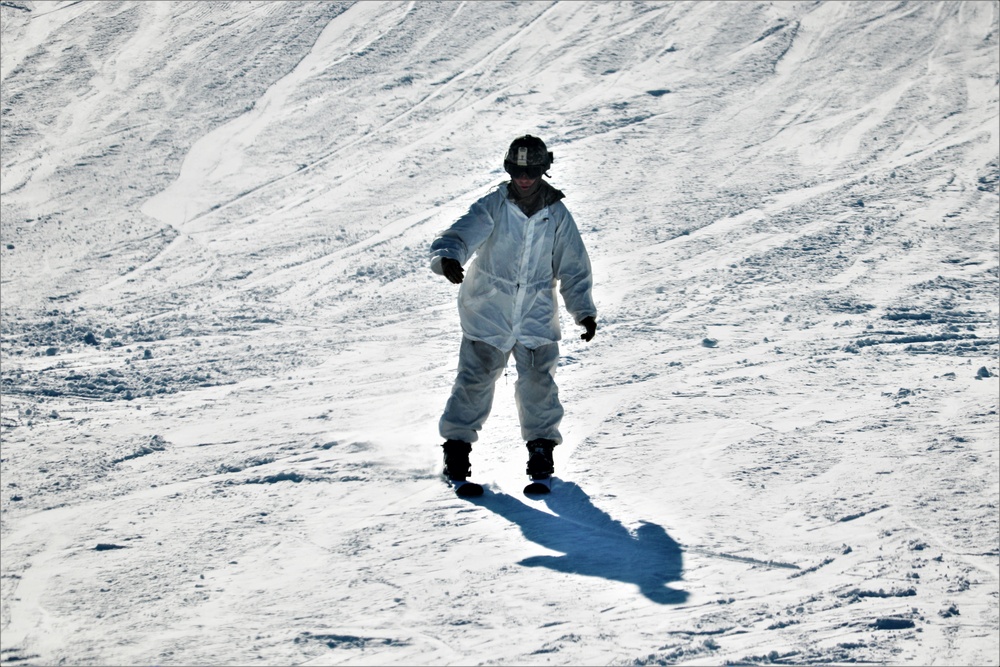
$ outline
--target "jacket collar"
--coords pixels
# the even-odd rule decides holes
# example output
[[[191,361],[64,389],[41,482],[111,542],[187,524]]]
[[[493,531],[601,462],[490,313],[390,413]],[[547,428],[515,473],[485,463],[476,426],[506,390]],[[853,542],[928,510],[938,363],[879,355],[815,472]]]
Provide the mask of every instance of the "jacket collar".
[[[505,196],[516,205],[529,218],[539,211],[559,201],[565,197],[564,193],[550,185],[547,181],[541,178],[535,190],[522,197],[518,197],[517,187],[510,180],[505,184],[506,188]]]

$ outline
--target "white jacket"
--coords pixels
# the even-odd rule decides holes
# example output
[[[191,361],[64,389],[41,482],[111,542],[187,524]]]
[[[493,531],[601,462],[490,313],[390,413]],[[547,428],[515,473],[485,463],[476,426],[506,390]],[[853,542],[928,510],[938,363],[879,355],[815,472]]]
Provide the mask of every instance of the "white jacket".
[[[509,351],[517,341],[531,350],[561,338],[555,290],[557,280],[566,307],[577,323],[589,316],[597,317],[592,297],[592,275],[590,261],[573,217],[561,200],[544,208],[528,218],[508,196],[505,184],[473,203],[468,212],[435,239],[431,246],[431,269],[442,275],[441,258],[453,258],[464,266],[474,253],[477,257],[468,269],[459,292],[458,305],[464,337],[487,343],[503,351]]]

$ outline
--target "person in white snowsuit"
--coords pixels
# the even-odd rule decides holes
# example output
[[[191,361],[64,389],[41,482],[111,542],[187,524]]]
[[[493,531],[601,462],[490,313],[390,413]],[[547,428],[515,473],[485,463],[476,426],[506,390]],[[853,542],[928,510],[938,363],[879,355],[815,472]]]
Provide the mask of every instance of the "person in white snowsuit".
[[[592,297],[593,280],[589,258],[574,219],[562,201],[564,194],[542,179],[554,159],[542,140],[527,134],[511,143],[503,165],[512,178],[473,204],[468,212],[434,240],[431,246],[431,269],[460,286],[458,305],[463,335],[460,351],[457,378],[438,427],[445,440],[445,473],[460,495],[479,495],[483,488],[466,480],[471,473],[468,454],[492,408],[495,384],[513,352],[518,376],[514,391],[523,437],[529,449],[528,475],[545,488],[535,486],[537,492],[546,492],[554,469],[551,450],[563,440],[558,429],[563,414],[554,377],[559,355],[560,326],[555,292],[557,283],[567,310],[586,331],[581,337],[589,342],[596,333],[596,311]],[[475,255],[466,275],[462,267]]]

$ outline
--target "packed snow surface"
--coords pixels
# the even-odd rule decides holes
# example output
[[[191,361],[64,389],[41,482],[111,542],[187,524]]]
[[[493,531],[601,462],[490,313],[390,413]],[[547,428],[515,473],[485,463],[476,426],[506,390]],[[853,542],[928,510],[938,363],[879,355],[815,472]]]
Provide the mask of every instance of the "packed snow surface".
[[[563,664],[998,664],[998,457],[999,4],[990,2],[453,2],[2,2],[2,664]],[[565,315],[559,383],[567,411],[551,497],[524,497],[526,449],[519,439],[511,367],[471,460],[484,497],[463,501],[441,481],[437,421],[453,381],[460,339],[454,286],[428,269],[429,242],[504,178],[501,159],[510,140],[525,132],[543,137],[556,157],[550,176],[579,224],[593,261],[600,329],[588,345]]]

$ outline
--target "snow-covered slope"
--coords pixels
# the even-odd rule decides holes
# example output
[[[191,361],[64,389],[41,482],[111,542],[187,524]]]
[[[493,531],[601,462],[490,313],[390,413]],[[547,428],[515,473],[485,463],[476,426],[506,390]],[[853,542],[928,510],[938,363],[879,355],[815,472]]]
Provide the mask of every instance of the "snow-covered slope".
[[[2,590],[0,662],[25,664],[662,664],[783,663],[996,664],[1000,640],[998,420],[998,152],[998,2],[404,3],[2,2]],[[489,491],[479,502],[460,501],[440,482],[437,420],[453,378],[460,336],[452,286],[427,268],[427,246],[436,233],[504,178],[500,162],[510,139],[527,131],[545,138],[556,156],[552,177],[578,221],[594,262],[600,330],[588,345],[567,319],[559,381],[566,412],[554,495],[542,502],[521,495],[525,451],[518,435],[512,377],[501,379],[495,409],[473,453],[473,471]]]

